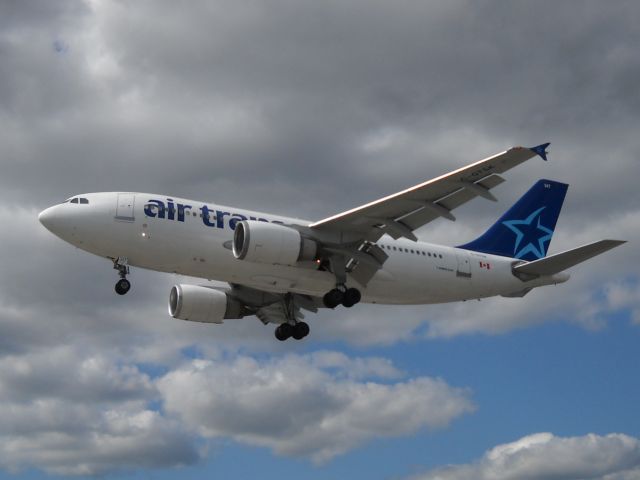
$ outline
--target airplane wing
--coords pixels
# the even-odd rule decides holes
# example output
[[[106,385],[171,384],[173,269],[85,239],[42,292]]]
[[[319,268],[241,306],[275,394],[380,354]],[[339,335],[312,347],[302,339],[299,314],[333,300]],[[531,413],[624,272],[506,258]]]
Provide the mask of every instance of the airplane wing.
[[[287,306],[282,301],[268,306],[263,307],[257,310],[256,315],[260,321],[262,321],[265,325],[271,323],[278,324],[287,323],[289,319],[293,319],[296,321],[300,321],[304,319],[304,315],[297,306],[289,313]]]
[[[269,323],[279,324],[300,321],[305,318],[301,310],[305,310],[316,313],[320,304],[321,300],[306,295],[287,293],[285,294],[269,292],[241,285],[231,284],[229,289],[221,289],[243,305],[245,309],[258,317],[265,325]]]
[[[491,200],[496,201],[490,190],[505,180],[499,175],[537,155],[546,160],[548,142],[533,148],[515,147],[501,153],[383,198],[308,225],[312,230],[354,234],[370,242],[374,242],[387,233],[395,239],[402,237],[417,241],[413,231],[439,217],[456,220],[451,211],[478,196]]]

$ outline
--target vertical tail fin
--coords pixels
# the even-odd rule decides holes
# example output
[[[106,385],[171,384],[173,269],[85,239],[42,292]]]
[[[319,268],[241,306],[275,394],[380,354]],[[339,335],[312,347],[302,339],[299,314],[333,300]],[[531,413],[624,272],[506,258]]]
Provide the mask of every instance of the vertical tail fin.
[[[529,261],[535,260],[545,257],[559,216],[566,193],[568,185],[563,183],[542,179],[537,182],[492,226],[481,236],[473,241],[458,247],[469,250],[521,259]]]

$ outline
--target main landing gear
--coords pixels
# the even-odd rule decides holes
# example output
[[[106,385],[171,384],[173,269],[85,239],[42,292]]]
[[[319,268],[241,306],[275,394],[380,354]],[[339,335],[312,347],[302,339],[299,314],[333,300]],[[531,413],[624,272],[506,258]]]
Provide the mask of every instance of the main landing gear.
[[[280,341],[284,341],[289,338],[293,338],[296,340],[300,340],[306,337],[310,332],[309,325],[298,319],[305,318],[302,314],[299,313],[299,307],[296,303],[294,294],[288,293],[282,299],[282,304],[285,321],[278,326],[275,330],[275,337]]]
[[[361,299],[361,294],[359,290],[355,288],[348,288],[343,284],[339,284],[338,286],[324,295],[323,300],[325,307],[332,309],[336,308],[337,306],[341,304],[345,307],[349,308],[358,303]]]
[[[291,337],[297,340],[301,340],[309,334],[310,330],[308,324],[305,322],[298,322],[294,325],[287,323],[283,323],[276,328],[275,333],[275,337],[280,341],[284,341]]]
[[[130,282],[126,279],[126,275],[129,274],[129,269],[127,259],[126,257],[118,257],[113,261],[114,267],[112,267],[118,271],[120,278],[116,284],[115,289],[116,293],[120,295],[124,295],[130,290],[131,286]]]
[[[333,309],[341,304],[345,307],[349,308],[361,301],[361,294],[359,290],[355,288],[346,288],[347,277],[346,266],[346,259],[340,255],[329,257],[329,265],[336,278],[336,287],[328,292],[323,297],[323,303],[325,307]]]

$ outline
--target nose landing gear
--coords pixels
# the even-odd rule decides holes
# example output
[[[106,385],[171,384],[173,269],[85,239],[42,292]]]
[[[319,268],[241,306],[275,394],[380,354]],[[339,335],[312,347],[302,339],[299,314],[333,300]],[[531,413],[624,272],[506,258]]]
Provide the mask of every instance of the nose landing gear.
[[[124,295],[130,290],[131,286],[130,282],[126,279],[126,275],[130,273],[129,272],[128,261],[126,257],[118,257],[113,260],[114,268],[118,271],[120,278],[115,286],[115,290],[118,295]]]

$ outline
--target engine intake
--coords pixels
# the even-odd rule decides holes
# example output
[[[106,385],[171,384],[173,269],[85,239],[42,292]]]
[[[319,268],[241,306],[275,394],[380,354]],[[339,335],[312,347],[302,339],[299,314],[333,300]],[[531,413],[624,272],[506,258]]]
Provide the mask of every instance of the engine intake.
[[[244,306],[239,302],[224,292],[213,288],[203,286],[179,284],[172,287],[169,298],[169,303],[168,307],[169,313],[173,318],[190,321],[206,323],[223,323],[223,319],[229,319],[242,318],[245,314]]]
[[[295,229],[282,225],[250,220],[245,220],[236,224],[233,241],[232,250],[235,258],[252,262],[285,265],[294,265],[297,261],[314,260],[317,250],[317,245],[315,241],[304,237]]]

